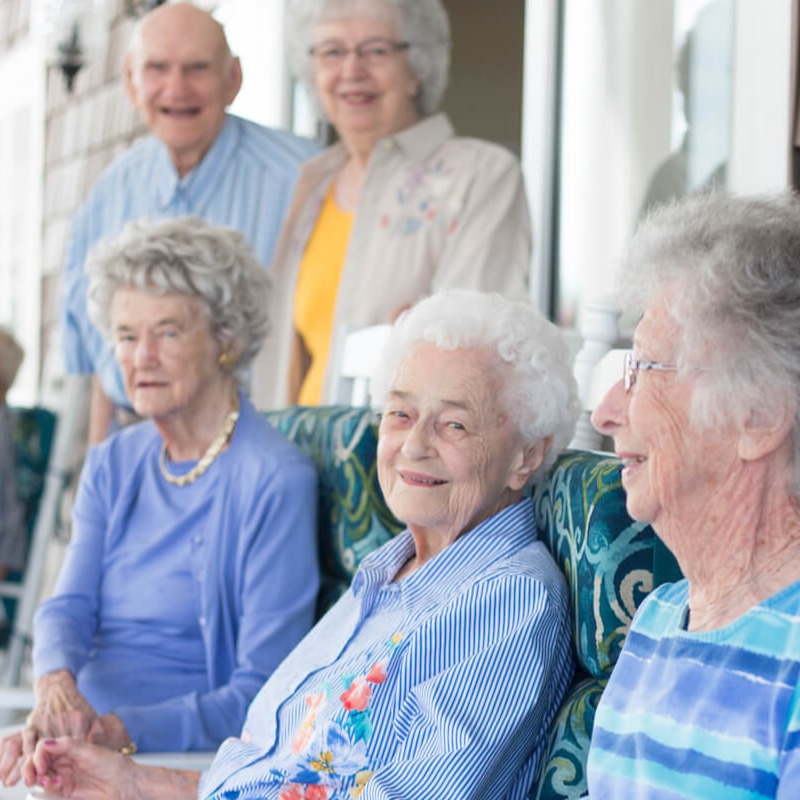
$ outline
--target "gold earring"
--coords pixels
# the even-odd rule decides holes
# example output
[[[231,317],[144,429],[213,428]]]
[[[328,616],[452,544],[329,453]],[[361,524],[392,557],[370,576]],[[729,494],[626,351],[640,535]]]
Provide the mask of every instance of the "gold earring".
[[[218,361],[219,365],[224,369],[231,367],[236,363],[236,355],[231,351],[227,351],[220,354]]]

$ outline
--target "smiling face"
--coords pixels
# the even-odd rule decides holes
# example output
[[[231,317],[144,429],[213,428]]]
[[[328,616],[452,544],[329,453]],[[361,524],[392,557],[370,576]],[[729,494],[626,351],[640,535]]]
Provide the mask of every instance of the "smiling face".
[[[241,71],[237,60],[230,56],[221,27],[205,12],[189,4],[162,5],[142,21],[134,48],[125,59],[124,71],[127,91],[132,104],[136,107],[149,130],[165,144],[179,174],[184,175],[196,166],[211,146],[224,125],[226,107],[234,100],[241,84]]]
[[[220,387],[231,380],[219,365],[220,345],[212,335],[202,303],[197,299],[180,294],[150,295],[133,288],[123,288],[115,291],[111,304],[111,327],[115,345],[115,354],[122,370],[126,390],[134,408],[139,415],[159,421],[175,415],[193,415],[202,412],[205,402],[218,398]]]
[[[450,541],[517,500],[528,478],[541,462],[542,447],[525,447],[502,405],[503,384],[510,368],[496,364],[496,357],[485,349],[471,348],[444,350],[429,342],[417,342],[400,364],[388,396],[380,428],[377,463],[380,484],[391,511],[415,533],[439,535]]]
[[[690,412],[694,375],[679,377],[676,372],[656,371],[640,371],[630,392],[626,393],[621,380],[612,387],[592,415],[592,423],[602,433],[613,436],[616,452],[623,462],[622,481],[627,494],[627,508],[633,518],[651,523],[672,544],[681,536],[691,536],[690,530],[700,517],[707,518],[716,513],[715,504],[728,496],[726,486],[737,473],[739,434],[732,422],[720,428],[698,428],[692,425]],[[675,364],[680,330],[670,311],[670,292],[663,292],[651,302],[637,327],[634,338],[634,356],[638,358]]]
[[[415,103],[420,83],[411,71],[406,50],[389,49],[379,63],[370,63],[370,59],[358,55],[352,50],[358,45],[396,43],[400,41],[394,22],[384,17],[368,16],[353,16],[321,22],[315,30],[314,41],[315,51],[329,46],[352,51],[338,63],[327,63],[324,58],[314,57],[314,77],[316,89],[328,118],[350,150],[368,148],[382,137],[398,132],[416,123],[419,118]]]

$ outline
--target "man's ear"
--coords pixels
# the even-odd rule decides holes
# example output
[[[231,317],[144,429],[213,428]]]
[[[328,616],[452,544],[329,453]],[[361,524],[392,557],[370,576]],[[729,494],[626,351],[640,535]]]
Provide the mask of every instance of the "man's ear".
[[[241,88],[243,79],[243,74],[240,60],[238,56],[232,56],[228,71],[228,75],[226,79],[226,84],[224,94],[224,100],[226,108],[232,103],[238,94]]]
[[[530,478],[542,463],[552,444],[552,436],[524,446],[510,472],[508,484],[511,489],[520,490],[524,488]]]
[[[134,108],[138,108],[138,91],[134,75],[134,61],[133,54],[129,52],[123,56],[122,68],[124,83],[127,96],[130,103]]]
[[[754,461],[765,457],[776,451],[792,436],[794,425],[794,415],[788,404],[770,405],[766,413],[762,410],[752,410],[739,434],[738,454],[741,459],[747,461]]]

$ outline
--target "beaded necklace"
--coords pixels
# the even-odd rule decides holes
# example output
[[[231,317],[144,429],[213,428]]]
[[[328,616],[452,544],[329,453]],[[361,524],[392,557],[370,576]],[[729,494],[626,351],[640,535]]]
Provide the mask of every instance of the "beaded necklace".
[[[184,475],[173,475],[167,469],[167,460],[168,456],[166,441],[162,447],[159,464],[163,477],[170,483],[177,486],[184,486],[192,483],[202,476],[222,451],[227,443],[234,429],[239,416],[239,402],[237,394],[234,408],[226,418],[219,432],[195,466]]]

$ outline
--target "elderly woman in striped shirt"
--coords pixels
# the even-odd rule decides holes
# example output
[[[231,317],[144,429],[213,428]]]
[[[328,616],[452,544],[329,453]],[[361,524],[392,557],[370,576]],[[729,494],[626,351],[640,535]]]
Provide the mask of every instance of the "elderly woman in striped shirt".
[[[800,355],[800,202],[794,197],[759,199],[706,194],[663,208],[645,221],[631,245],[621,299],[624,307],[640,318],[622,377],[593,413],[595,427],[614,438],[631,516],[651,523],[674,553],[687,579],[660,587],[641,605],[598,710],[588,763],[588,784],[591,798],[746,800],[800,798]]]
[[[338,798],[522,798],[538,769],[549,726],[572,675],[567,600],[563,578],[538,537],[526,487],[546,470],[572,433],[579,408],[565,345],[558,331],[527,303],[455,288],[421,302],[397,321],[371,388],[382,414],[378,451],[379,481],[391,510],[408,525],[407,530],[365,559],[348,592],[276,670],[252,704],[241,738],[225,741],[206,775],[137,765],[125,757],[68,740],[42,741],[26,771],[27,783],[39,782],[54,794],[84,798],[187,798],[197,795],[208,798]]]

